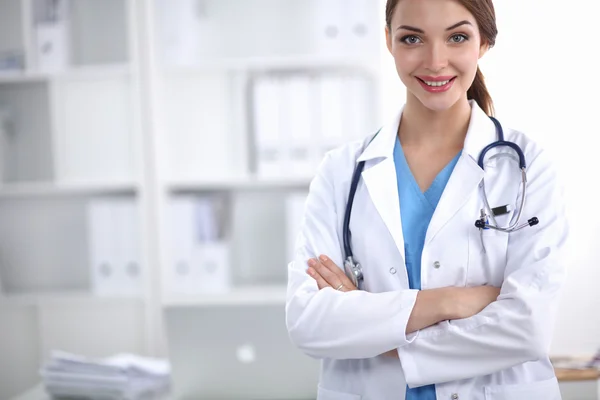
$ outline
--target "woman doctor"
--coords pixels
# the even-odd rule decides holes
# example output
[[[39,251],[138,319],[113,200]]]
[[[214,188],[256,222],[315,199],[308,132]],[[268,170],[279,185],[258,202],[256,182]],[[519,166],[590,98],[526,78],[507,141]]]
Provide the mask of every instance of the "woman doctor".
[[[385,37],[399,76],[407,90],[406,103],[379,133],[329,152],[311,184],[294,259],[289,265],[286,323],[292,342],[308,355],[322,360],[318,400],[398,399],[479,400],[561,399],[548,353],[565,266],[562,259],[567,229],[557,174],[546,153],[523,133],[504,128],[505,139],[521,147],[527,161],[527,195],[523,218],[539,217],[539,224],[509,233],[488,229],[478,229],[474,224],[484,207],[483,188],[491,207],[508,206],[495,220],[499,226],[509,226],[517,214],[521,196],[521,175],[513,150],[505,146],[488,151],[483,169],[476,162],[482,149],[498,139],[492,119],[492,103],[477,62],[494,45],[497,32],[492,0],[387,0]],[[354,169],[361,160],[366,162],[355,195],[350,223],[352,250],[363,270],[364,278],[359,291],[343,272],[342,226]]]

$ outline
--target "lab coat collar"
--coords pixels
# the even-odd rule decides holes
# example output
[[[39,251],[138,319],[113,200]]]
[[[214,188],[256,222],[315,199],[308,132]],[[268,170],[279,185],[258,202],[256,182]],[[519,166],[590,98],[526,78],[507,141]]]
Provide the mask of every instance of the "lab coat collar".
[[[495,126],[493,122],[489,117],[478,105],[474,100],[470,100],[471,110],[472,108],[469,126],[467,132],[464,143],[464,152],[467,154],[477,163],[481,151],[484,147],[493,142],[498,140]]]
[[[477,158],[482,148],[489,143],[495,140],[495,125],[473,100],[470,105],[472,109],[470,122],[464,145],[464,149],[457,163],[440,200],[428,228],[425,242],[429,243],[445,224],[465,203],[471,194],[477,187],[484,175],[484,170],[477,165]],[[376,137],[370,143],[356,162],[379,159],[379,162],[369,163],[362,172],[362,176],[374,204],[391,235],[403,260],[405,260],[404,241],[397,185],[388,184],[397,180],[393,154],[393,150],[402,113],[401,109],[392,121],[384,126]],[[401,277],[408,286],[408,277],[404,272]],[[427,275],[423,275],[422,280],[426,284]]]
[[[470,100],[471,109],[471,113],[469,125],[464,144],[464,150],[476,163],[482,149],[487,145],[497,140],[495,125],[487,115],[474,100]],[[388,158],[393,157],[393,151],[404,107],[404,104],[391,120],[383,126],[375,138],[368,144],[366,148],[356,161],[358,162],[372,160],[380,158]]]

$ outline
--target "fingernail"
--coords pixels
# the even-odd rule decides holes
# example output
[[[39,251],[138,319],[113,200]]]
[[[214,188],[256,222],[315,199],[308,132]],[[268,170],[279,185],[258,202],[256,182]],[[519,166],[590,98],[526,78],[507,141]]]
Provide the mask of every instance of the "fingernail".
[[[316,264],[316,260],[311,258],[311,259],[308,260],[308,264],[312,267],[314,267]]]
[[[328,260],[327,256],[323,255],[321,255],[320,258],[320,260],[324,262],[328,261]]]
[[[311,276],[313,276],[315,271],[311,268],[310,267],[307,269],[307,273]]]

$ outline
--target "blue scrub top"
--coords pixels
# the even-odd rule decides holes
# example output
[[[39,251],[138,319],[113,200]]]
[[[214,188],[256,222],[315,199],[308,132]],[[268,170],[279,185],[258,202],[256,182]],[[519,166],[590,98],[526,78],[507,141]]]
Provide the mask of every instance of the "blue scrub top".
[[[395,164],[405,250],[405,257],[410,289],[421,289],[421,258],[428,226],[446,185],[457,162],[460,157],[461,152],[438,174],[429,188],[423,193],[415,180],[404,155],[399,139],[397,137],[394,149],[394,160]],[[436,400],[435,384],[411,389],[407,387],[406,400]]]

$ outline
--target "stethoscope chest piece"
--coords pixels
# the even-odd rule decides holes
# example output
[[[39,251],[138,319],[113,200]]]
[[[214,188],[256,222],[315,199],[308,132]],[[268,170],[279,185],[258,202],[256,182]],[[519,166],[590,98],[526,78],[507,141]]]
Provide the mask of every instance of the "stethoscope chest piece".
[[[363,279],[362,269],[359,263],[356,263],[351,256],[346,258],[344,262],[344,267],[346,276],[350,279],[355,287],[359,289],[359,284]]]

